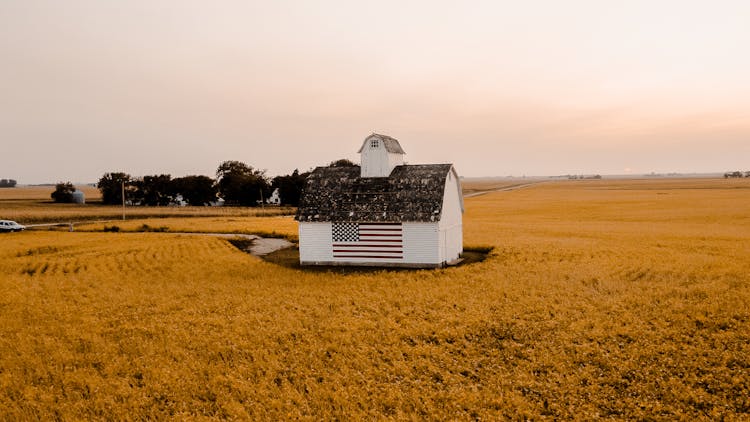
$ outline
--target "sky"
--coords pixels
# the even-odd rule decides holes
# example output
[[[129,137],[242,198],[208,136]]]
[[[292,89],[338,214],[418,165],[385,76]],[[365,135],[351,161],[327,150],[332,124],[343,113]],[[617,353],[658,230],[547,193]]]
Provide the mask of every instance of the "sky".
[[[167,173],[175,177],[193,174],[213,175],[221,161],[238,159],[273,176],[326,164],[342,157],[358,161],[357,149],[372,131],[399,138],[408,163],[453,163],[462,176],[625,174],[750,170],[750,1],[633,0],[497,1],[373,1],[2,0],[0,6],[0,176],[23,183],[94,182],[106,172],[123,171],[135,176]]]

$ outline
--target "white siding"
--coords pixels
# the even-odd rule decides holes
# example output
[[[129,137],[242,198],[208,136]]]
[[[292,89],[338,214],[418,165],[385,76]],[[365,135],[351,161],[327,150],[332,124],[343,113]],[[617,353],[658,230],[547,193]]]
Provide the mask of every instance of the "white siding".
[[[439,232],[438,223],[403,223],[404,249],[404,262],[414,264],[420,263],[437,265],[442,262],[439,255]]]
[[[387,153],[381,141],[380,147],[376,148],[371,147],[369,141],[367,141],[361,154],[361,177],[385,177],[389,174],[384,174],[387,164]]]
[[[300,263],[329,262],[333,260],[332,253],[332,226],[330,222],[299,222],[299,239]]]
[[[463,251],[463,242],[462,223],[463,201],[460,180],[455,170],[452,167],[446,180],[440,224],[440,250],[441,262],[456,260]]]
[[[403,154],[399,153],[388,153],[388,167],[387,174],[390,175],[390,174],[396,166],[403,165],[404,163]]]
[[[388,153],[383,142],[378,140],[378,147],[372,147],[369,138],[365,142],[361,154],[361,177],[388,177],[395,167],[403,164],[403,154],[397,153]]]

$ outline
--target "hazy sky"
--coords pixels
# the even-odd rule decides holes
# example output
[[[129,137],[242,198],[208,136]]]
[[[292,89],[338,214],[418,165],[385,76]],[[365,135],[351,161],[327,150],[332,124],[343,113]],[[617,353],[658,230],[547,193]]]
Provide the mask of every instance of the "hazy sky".
[[[410,163],[453,162],[462,176],[547,175],[581,173],[708,172],[750,168],[750,1],[602,1],[314,1],[2,0],[0,6],[0,176],[21,182],[96,181],[105,171],[125,171],[133,175],[161,173],[212,175],[222,160],[240,160],[275,175],[324,164],[339,158],[355,159],[362,140],[373,131],[399,138]]]

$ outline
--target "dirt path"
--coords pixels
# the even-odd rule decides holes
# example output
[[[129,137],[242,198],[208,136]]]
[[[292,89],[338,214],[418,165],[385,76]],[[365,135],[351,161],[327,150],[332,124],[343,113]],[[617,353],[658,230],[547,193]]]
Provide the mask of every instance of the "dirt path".
[[[209,236],[232,239],[233,238],[240,238],[252,241],[252,245],[247,248],[248,252],[255,256],[263,256],[273,252],[293,246],[293,243],[285,239],[277,238],[264,238],[256,235],[242,234],[210,233],[171,232],[166,232],[164,233],[187,235],[196,235]]]
[[[508,186],[496,189],[487,190],[478,192],[474,192],[469,194],[463,195],[464,198],[469,198],[483,195],[489,193],[497,192],[510,191],[525,188],[530,186],[539,184],[545,182],[533,182],[529,183],[521,184],[518,185]]]

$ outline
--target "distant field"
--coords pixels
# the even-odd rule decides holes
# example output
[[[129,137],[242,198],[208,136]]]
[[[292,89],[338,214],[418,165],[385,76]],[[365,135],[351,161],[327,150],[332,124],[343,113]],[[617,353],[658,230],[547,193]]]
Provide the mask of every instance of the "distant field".
[[[87,203],[83,205],[75,204],[56,204],[51,201],[50,194],[55,190],[52,186],[42,187],[25,187],[0,189],[0,219],[14,220],[24,224],[30,224],[122,219],[123,207],[101,205],[101,196],[98,189],[88,186],[78,186],[86,195]],[[286,215],[293,213],[294,209],[286,207],[266,207],[265,209],[240,207],[153,207],[130,206],[126,208],[126,219],[138,218],[195,217],[201,216],[228,217],[234,216],[241,217],[261,215],[265,216]]]
[[[467,199],[464,229],[466,246],[494,246],[488,261],[450,269],[348,274],[310,272],[281,267],[247,255],[221,239],[171,233],[27,232],[0,236],[0,420],[216,418],[291,420],[408,419],[464,420],[536,419],[747,420],[750,416],[750,180],[697,179],[556,181]],[[288,217],[211,216],[207,217],[145,219],[123,223],[122,230],[136,230],[144,224],[174,231],[264,231],[295,236],[296,224]],[[89,224],[80,230],[101,230],[102,224]]]
[[[19,186],[21,187],[9,188],[0,188],[0,201],[27,200],[51,201],[51,195],[55,190],[55,186]],[[76,188],[84,192],[87,200],[93,200],[97,201],[101,200],[101,196],[100,192],[97,188],[87,185],[77,185]]]
[[[524,185],[541,181],[541,179],[509,179],[487,178],[471,178],[467,179],[462,179],[462,186],[464,195],[471,195],[479,192],[490,191]]]

